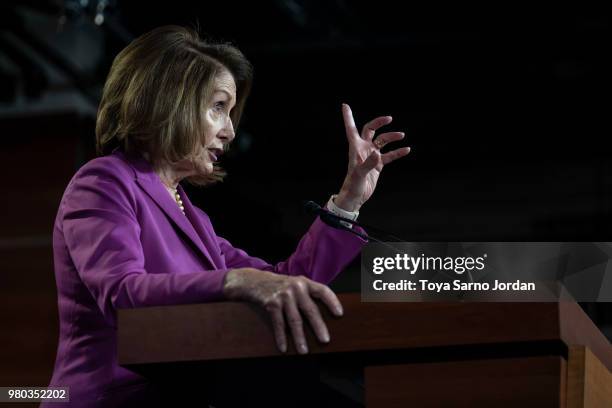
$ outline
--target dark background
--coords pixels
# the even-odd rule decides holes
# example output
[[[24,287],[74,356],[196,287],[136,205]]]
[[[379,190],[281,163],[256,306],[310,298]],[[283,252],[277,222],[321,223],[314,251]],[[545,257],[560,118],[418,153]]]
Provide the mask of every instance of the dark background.
[[[603,10],[571,6],[498,8],[434,6],[428,9],[388,0],[374,2],[265,0],[254,2],[174,2],[100,1],[9,1],[0,6],[0,159],[4,181],[0,214],[1,294],[0,385],[46,385],[51,373],[57,342],[57,311],[51,251],[52,224],[63,190],[78,167],[93,157],[95,115],[101,89],[114,55],[134,37],[162,24],[198,25],[204,37],[234,42],[254,64],[256,81],[232,150],[223,161],[230,175],[223,184],[204,189],[188,189],[192,201],[209,213],[218,233],[252,254],[274,262],[286,258],[312,220],[302,209],[302,200],[325,201],[340,188],[346,167],[346,142],[340,108],[342,101],[351,104],[359,127],[377,115],[393,115],[394,121],[388,128],[405,132],[411,155],[385,168],[375,195],[361,210],[360,221],[383,228],[407,241],[610,241],[611,170],[610,165],[610,14]],[[612,336],[610,304],[584,304],[585,309],[608,336]],[[354,263],[332,286],[339,291],[359,290],[359,267]]]

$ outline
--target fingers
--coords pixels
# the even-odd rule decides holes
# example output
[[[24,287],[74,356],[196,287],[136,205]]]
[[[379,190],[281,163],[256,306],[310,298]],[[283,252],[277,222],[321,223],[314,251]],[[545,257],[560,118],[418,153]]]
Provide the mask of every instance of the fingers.
[[[374,119],[367,123],[364,127],[361,135],[364,140],[371,141],[375,134],[376,130],[383,126],[387,125],[392,122],[392,116],[382,116]]]
[[[387,144],[393,142],[398,141],[404,138],[405,134],[402,132],[388,132],[378,135],[378,137],[374,140],[374,144],[378,147],[377,148],[381,149]]]
[[[342,306],[334,293],[326,286],[312,281],[303,277],[284,277],[279,280],[284,281],[283,288],[265,302],[265,308],[271,317],[275,339],[278,349],[282,352],[286,352],[288,340],[285,327],[288,327],[296,349],[299,354],[304,354],[308,352],[308,347],[305,334],[304,319],[310,324],[318,340],[323,343],[328,343],[330,339],[329,331],[320,311],[313,298],[321,299],[336,317],[343,315]]]
[[[329,332],[318,307],[311,297],[313,289],[322,296],[326,296],[337,312],[341,306],[338,300],[333,301],[331,296],[322,289],[317,287],[318,283],[313,282],[306,278],[300,277],[294,279],[292,283],[294,296],[287,296],[287,302],[286,309],[287,317],[297,351],[301,354],[307,353],[308,351],[301,314],[305,316],[313,330],[318,340],[323,343],[328,343],[330,340]]]
[[[341,304],[335,293],[327,286],[316,282],[310,281],[310,291],[313,296],[323,302],[333,314],[339,317],[343,315],[343,309]]]
[[[295,295],[291,292],[287,292],[285,300],[284,309],[289,327],[293,338],[295,347],[299,354],[307,354],[308,349],[304,333],[303,322],[302,318],[297,306]]]
[[[298,293],[297,299],[300,309],[307,318],[318,340],[323,343],[328,343],[330,340],[329,332],[318,307],[312,299],[306,285],[304,285],[302,290]]]
[[[313,298],[321,299],[336,316],[342,316],[342,306],[336,296],[328,287],[301,276],[297,277],[282,276],[273,273],[255,270],[252,277],[258,285],[259,289],[253,294],[258,302],[265,308],[271,318],[275,341],[279,350],[285,353],[289,341],[286,331],[288,325],[297,353],[304,354],[308,352],[303,319],[303,315],[312,328],[318,340],[324,344],[330,341],[329,331],[320,311]]]
[[[359,133],[356,127],[351,109],[348,104],[342,104],[342,111],[345,128],[347,139],[351,140],[359,137]]]
[[[410,147],[404,147],[402,148],[396,149],[392,151],[382,154],[382,161],[383,165],[385,165],[389,163],[407,155],[410,153]]]
[[[275,339],[278,349],[283,353],[285,353],[287,349],[287,341],[285,329],[285,323],[282,309],[279,304],[274,307],[269,307],[268,310],[272,321],[272,325]]]

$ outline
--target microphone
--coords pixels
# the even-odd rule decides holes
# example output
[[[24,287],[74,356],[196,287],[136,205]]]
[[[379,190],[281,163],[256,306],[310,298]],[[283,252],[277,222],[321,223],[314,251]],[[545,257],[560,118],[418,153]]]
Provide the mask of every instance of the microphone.
[[[381,232],[397,240],[402,241],[401,239],[393,236],[381,230],[361,224],[357,222],[337,215],[322,207],[314,201],[307,201],[303,203],[306,211],[311,214],[318,215],[323,222],[332,227],[350,232],[369,242],[371,240],[382,244],[395,251],[402,252],[399,249],[369,234],[364,234],[346,226],[341,222],[346,222],[359,227],[365,230],[366,228]]]
[[[306,211],[311,214],[318,215],[324,223],[332,227],[350,232],[369,242],[371,240],[379,243],[399,253],[403,252],[403,251],[386,242],[374,237],[369,234],[363,234],[352,229],[341,223],[340,221],[346,222],[360,227],[365,230],[366,228],[377,231],[390,237],[398,241],[406,242],[407,241],[390,234],[384,231],[337,215],[322,207],[314,201],[307,201],[303,203]],[[474,280],[469,270],[468,272],[468,277],[472,283]]]

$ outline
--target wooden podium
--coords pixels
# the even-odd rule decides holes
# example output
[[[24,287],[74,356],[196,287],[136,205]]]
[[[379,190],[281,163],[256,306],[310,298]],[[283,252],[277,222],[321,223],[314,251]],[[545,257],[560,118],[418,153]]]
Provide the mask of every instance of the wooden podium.
[[[118,358],[120,364],[152,378],[172,372],[175,377],[187,366],[206,372],[207,364],[235,364],[242,361],[292,359],[316,359],[320,364],[337,367],[341,373],[343,366],[357,367],[364,381],[344,381],[338,377],[328,378],[330,384],[349,395],[362,386],[362,402],[369,407],[612,407],[612,346],[577,304],[569,302],[545,303],[362,303],[358,294],[339,295],[345,311],[341,319],[324,312],[332,338],[330,344],[320,345],[308,331],[310,354],[297,357],[293,349],[284,355],[277,351],[267,316],[256,307],[245,303],[227,302],[120,310],[118,314]]]

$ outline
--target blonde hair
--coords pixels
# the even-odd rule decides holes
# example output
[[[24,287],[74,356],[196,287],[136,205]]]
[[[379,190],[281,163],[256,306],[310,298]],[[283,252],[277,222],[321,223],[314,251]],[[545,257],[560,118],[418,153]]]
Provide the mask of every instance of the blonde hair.
[[[173,164],[185,159],[192,159],[204,129],[204,109],[211,101],[215,77],[225,69],[231,73],[236,84],[236,104],[230,115],[233,125],[237,127],[251,86],[252,78],[252,66],[238,49],[228,43],[210,43],[201,39],[195,30],[178,26],[163,26],[146,33],[133,41],[118,54],[114,60],[106,81],[98,111],[96,125],[96,148],[99,155],[107,155],[117,148],[128,154],[147,156],[155,166],[165,163]],[[216,164],[212,174],[199,174],[186,179],[193,184],[203,185],[222,180],[225,174]]]

